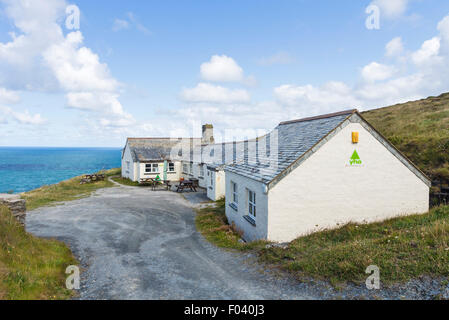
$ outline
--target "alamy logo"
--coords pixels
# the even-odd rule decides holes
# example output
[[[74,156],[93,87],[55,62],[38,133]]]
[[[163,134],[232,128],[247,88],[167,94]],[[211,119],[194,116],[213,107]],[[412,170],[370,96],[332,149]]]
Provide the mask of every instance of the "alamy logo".
[[[351,166],[360,165],[362,165],[362,161],[359,156],[356,150],[355,150],[352,156],[349,161]]]

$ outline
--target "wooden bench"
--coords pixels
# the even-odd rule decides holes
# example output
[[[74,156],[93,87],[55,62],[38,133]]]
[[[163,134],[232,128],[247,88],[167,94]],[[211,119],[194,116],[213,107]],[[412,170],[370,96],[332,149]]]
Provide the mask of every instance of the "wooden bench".
[[[192,181],[184,180],[186,181],[180,181],[177,187],[177,188],[176,192],[180,192],[184,191],[185,188],[189,188],[191,191],[196,192],[197,192],[196,187],[194,182]]]

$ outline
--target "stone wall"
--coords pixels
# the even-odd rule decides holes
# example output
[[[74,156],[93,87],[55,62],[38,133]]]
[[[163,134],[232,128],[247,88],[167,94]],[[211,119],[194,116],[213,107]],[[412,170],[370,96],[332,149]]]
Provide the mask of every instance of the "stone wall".
[[[26,215],[26,202],[23,198],[22,200],[19,195],[5,194],[0,194],[0,205],[4,205],[8,207],[11,211],[14,217],[23,225],[25,225]]]

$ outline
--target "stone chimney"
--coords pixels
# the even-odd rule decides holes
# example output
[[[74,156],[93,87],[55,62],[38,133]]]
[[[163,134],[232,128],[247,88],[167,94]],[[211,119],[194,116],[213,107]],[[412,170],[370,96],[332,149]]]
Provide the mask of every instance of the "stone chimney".
[[[213,125],[211,124],[206,124],[202,126],[202,144],[211,144],[215,143],[215,141],[213,135]]]

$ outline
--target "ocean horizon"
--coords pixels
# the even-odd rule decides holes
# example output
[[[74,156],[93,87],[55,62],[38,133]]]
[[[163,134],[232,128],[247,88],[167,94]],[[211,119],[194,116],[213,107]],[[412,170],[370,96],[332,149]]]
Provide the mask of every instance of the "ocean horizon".
[[[121,166],[121,148],[70,147],[0,147],[0,193],[19,193],[29,191],[47,185],[55,184],[60,182],[83,174],[87,174],[119,167]]]

